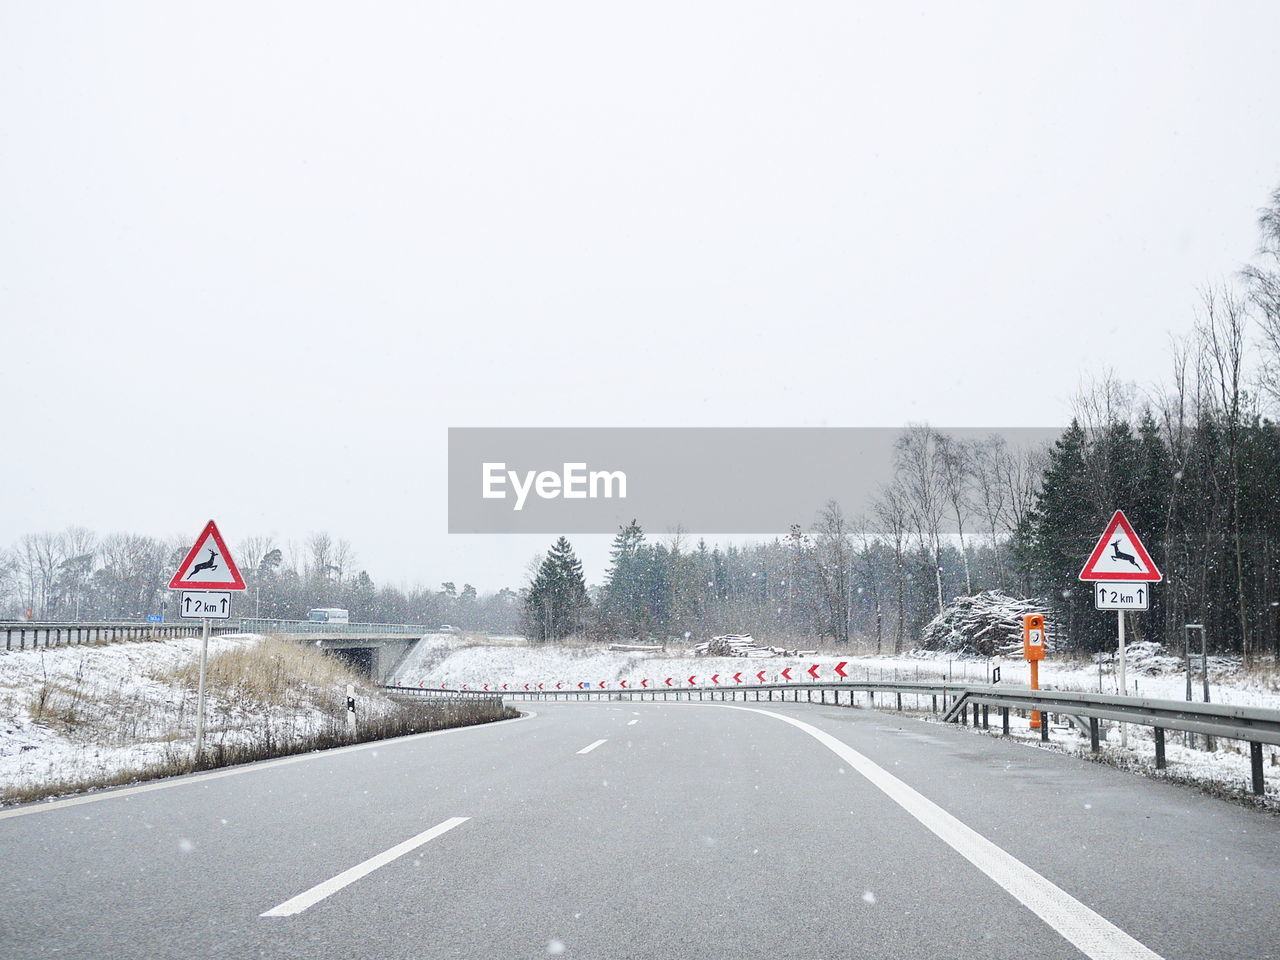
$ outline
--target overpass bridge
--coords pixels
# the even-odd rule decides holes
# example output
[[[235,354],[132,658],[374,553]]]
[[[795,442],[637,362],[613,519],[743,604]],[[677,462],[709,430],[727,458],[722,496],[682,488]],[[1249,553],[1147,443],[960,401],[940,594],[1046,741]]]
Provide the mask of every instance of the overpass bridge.
[[[372,623],[335,623],[244,618],[232,619],[211,623],[211,635],[247,633],[281,636],[302,643],[311,643],[341,659],[356,670],[379,684],[385,683],[419,640],[435,630],[425,625]],[[137,639],[173,638],[199,635],[199,620],[183,620],[158,623],[139,621],[88,621],[66,622],[0,621],[0,650],[20,650]]]
[[[311,643],[341,659],[354,669],[379,684],[385,683],[420,639],[435,630],[427,625],[373,623],[338,623],[242,618],[239,622],[240,632],[279,636],[305,643]]]

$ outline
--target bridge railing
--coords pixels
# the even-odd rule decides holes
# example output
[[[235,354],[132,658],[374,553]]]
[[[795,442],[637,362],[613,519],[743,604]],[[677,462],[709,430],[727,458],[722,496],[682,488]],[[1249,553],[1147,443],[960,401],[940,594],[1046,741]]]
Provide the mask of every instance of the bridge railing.
[[[357,623],[338,623],[304,620],[281,620],[261,618],[240,618],[240,628],[242,632],[264,634],[331,634],[335,636],[358,634],[399,635],[420,637],[436,631],[433,627],[417,624]]]
[[[74,644],[95,643],[116,640],[186,637],[199,635],[201,628],[198,619],[162,623],[107,621],[62,622],[0,621],[0,630],[5,650],[18,650],[55,647]],[[211,636],[240,632],[240,628],[236,621],[215,622],[211,626]]]

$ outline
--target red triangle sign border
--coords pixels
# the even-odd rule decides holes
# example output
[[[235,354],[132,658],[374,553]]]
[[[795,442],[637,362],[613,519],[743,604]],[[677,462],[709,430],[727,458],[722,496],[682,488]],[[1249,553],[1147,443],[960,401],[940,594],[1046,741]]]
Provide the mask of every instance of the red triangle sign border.
[[[246,585],[214,521],[210,519],[185,556],[169,583],[169,589],[206,590],[246,590]],[[212,537],[218,551],[225,563],[230,579],[222,582],[183,580],[183,572],[191,566],[201,547],[208,537]]]
[[[1116,510],[1077,578],[1082,581],[1162,582],[1163,577],[1157,566],[1145,548],[1122,510]],[[1101,558],[1117,528],[1122,530],[1129,540],[1139,559],[1145,566],[1149,572],[1115,572],[1103,573],[1095,570],[1095,566]]]

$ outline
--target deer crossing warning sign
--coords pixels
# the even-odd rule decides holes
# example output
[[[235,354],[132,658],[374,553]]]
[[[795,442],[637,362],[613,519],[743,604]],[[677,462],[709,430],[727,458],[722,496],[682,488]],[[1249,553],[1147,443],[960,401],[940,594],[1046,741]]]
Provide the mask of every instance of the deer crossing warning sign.
[[[169,584],[169,589],[206,590],[245,590],[246,585],[214,521],[210,520],[180,565]]]
[[[1137,582],[1158,582],[1162,580],[1162,575],[1146,550],[1123,512],[1117,509],[1079,575],[1081,581]]]

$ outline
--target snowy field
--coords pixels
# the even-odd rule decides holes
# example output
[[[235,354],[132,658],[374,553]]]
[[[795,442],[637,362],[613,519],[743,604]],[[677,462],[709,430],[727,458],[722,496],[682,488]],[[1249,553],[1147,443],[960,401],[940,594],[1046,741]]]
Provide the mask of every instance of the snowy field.
[[[196,698],[191,680],[199,652],[199,638],[68,646],[36,650],[0,652],[0,793],[46,784],[88,782],[124,772],[189,760],[194,737]],[[328,703],[346,694],[336,689],[320,691],[299,690],[285,702],[267,703],[243,693],[225,698],[209,696],[206,744],[242,745],[273,737],[277,742],[305,736],[335,722]],[[264,638],[251,635],[227,635],[209,639],[210,659],[230,650],[252,651]],[[386,700],[372,691],[358,691],[358,708],[363,715],[389,708]]]
[[[617,690],[624,679],[631,688],[648,678],[651,689],[672,676],[674,685],[688,688],[691,674],[699,685],[711,686],[715,674],[722,686],[734,687],[733,675],[741,671],[745,687],[763,669],[765,682],[779,682],[781,670],[790,666],[793,679],[806,679],[810,665],[817,663],[821,680],[835,680],[834,665],[844,660],[851,679],[988,681],[995,666],[1000,668],[1002,682],[1027,686],[1030,671],[1025,660],[1005,658],[975,659],[928,653],[899,656],[817,656],[758,659],[695,656],[691,649],[609,650],[606,645],[531,644],[510,637],[493,642],[452,635],[429,635],[414,648],[390,681],[405,686],[498,689],[504,682],[514,689],[543,682],[546,689],[573,689],[580,681]],[[1104,725],[1106,760],[1146,773],[1233,791],[1247,790],[1249,775],[1248,744],[1219,740],[1212,752],[1205,750],[1205,739],[1170,732],[1166,740],[1167,770],[1158,775],[1154,769],[1154,743],[1150,727],[1130,726],[1127,749],[1121,749],[1118,725]],[[1163,656],[1156,644],[1136,644],[1128,651],[1126,677],[1129,693],[1154,698],[1185,700],[1186,681],[1179,659]],[[1209,657],[1211,701],[1280,709],[1280,692],[1275,675],[1244,675],[1235,659]],[[1113,660],[1102,658],[1096,662],[1043,661],[1040,672],[1042,686],[1075,691],[1118,693]],[[1065,725],[1052,727],[1050,748],[1088,755],[1088,739]],[[1268,802],[1280,804],[1280,749],[1265,747]],[[1039,732],[1030,730],[1026,718],[1012,718],[1012,734],[1040,749]],[[1196,674],[1192,697],[1202,699],[1201,679]],[[998,713],[993,710],[993,736],[999,733]]]

